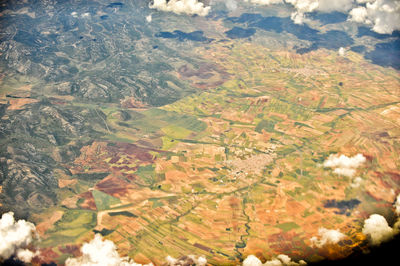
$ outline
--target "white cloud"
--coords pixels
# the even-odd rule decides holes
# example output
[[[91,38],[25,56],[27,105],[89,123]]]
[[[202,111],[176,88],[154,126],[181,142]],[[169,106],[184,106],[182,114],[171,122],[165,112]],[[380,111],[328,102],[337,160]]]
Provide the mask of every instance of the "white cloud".
[[[353,0],[284,0],[286,1],[278,0],[243,0],[246,2],[250,1],[252,3],[263,5],[279,4],[284,2],[293,6],[296,10],[291,15],[291,19],[297,24],[301,24],[306,21],[305,14],[306,13],[317,11],[324,12],[329,12],[336,11],[345,12],[349,10],[353,7]]]
[[[343,57],[344,56],[346,55],[346,49],[344,47],[340,47],[338,51],[338,54]]]
[[[366,160],[366,159],[362,154],[358,154],[352,157],[348,157],[345,155],[331,154],[328,158],[324,163],[324,166],[334,168],[338,167],[343,168],[357,168],[363,164]]]
[[[16,257],[20,260],[26,263],[28,263],[32,261],[33,257],[38,256],[39,254],[39,252],[32,252],[31,250],[27,249],[19,249],[16,254]]]
[[[357,177],[353,179],[351,184],[349,185],[353,188],[357,188],[362,184],[363,180],[361,177]]]
[[[335,174],[340,175],[351,177],[356,173],[356,170],[352,168],[335,168],[334,171]]]
[[[74,11],[74,12],[71,13],[71,16],[75,18],[79,17],[78,16],[78,13]]]
[[[371,26],[373,31],[382,34],[390,34],[395,30],[400,30],[400,0],[244,0],[242,1],[260,5],[284,4],[285,3],[294,7],[295,11],[292,12],[291,17],[295,24],[300,24],[307,22],[306,13],[318,11],[326,13],[336,11],[348,13],[350,21],[366,24]],[[179,14],[206,16],[212,7],[206,6],[199,0],[155,0],[148,7],[162,11],[173,12]],[[228,10],[232,11],[237,8],[237,4],[236,0],[225,0],[225,4]],[[76,14],[70,14],[76,17]]]
[[[369,25],[371,26],[373,31],[383,34],[390,34],[395,30],[400,30],[400,0],[321,0],[243,0],[246,2],[250,2],[255,4],[266,5],[285,3],[293,6],[295,10],[291,15],[292,20],[297,24],[301,24],[307,21],[305,14],[306,13],[317,11],[322,12],[330,12],[337,11],[347,13],[349,14],[349,20]]]
[[[327,244],[336,244],[341,240],[345,238],[346,236],[338,230],[330,230],[325,228],[321,228],[318,230],[318,234],[319,238],[315,237],[313,237],[310,239],[312,243],[312,245],[321,248]]]
[[[288,264],[292,263],[291,258],[289,256],[282,254],[281,254],[277,256],[278,259],[282,261],[282,263],[287,264]]]
[[[362,233],[368,236],[370,241],[371,245],[378,245],[385,241],[389,240],[393,237],[394,233],[393,229],[389,226],[385,218],[382,216],[378,214],[372,214],[369,218],[364,221],[364,226],[362,230]]]
[[[336,1],[328,0],[286,0],[286,2],[291,4],[300,12],[304,12],[302,13],[309,12],[317,11],[326,12],[339,11],[343,12],[347,11],[351,8],[353,4],[353,0],[334,0]]]
[[[167,256],[166,260],[168,266],[177,266],[186,265],[205,266],[207,263],[206,257],[202,256],[197,257],[193,255],[187,255],[189,256],[184,256],[178,259],[171,257],[172,256]]]
[[[394,205],[395,209],[395,213],[399,216],[400,216],[400,194],[399,194],[396,199],[396,201]]]
[[[17,257],[25,262],[31,262],[32,257],[36,254],[26,249],[32,242],[35,236],[36,230],[34,224],[31,223],[24,220],[15,221],[12,211],[7,213],[3,214],[0,220],[0,259],[7,259],[13,255],[17,255]]]
[[[360,23],[367,23],[371,24],[366,19],[368,15],[367,10],[365,7],[360,6],[352,9],[349,14],[351,20]]]
[[[291,260],[292,259],[288,256],[283,254],[281,254],[277,256],[277,258],[267,261],[263,264],[257,257],[253,255],[249,255],[243,262],[242,266],[292,266],[307,265],[306,261],[300,260],[298,263]]]
[[[65,263],[66,266],[142,266],[142,264],[138,264],[133,261],[127,257],[120,257],[118,253],[115,245],[112,241],[108,240],[102,240],[101,234],[96,234],[93,240],[88,243],[83,244],[81,248],[82,256],[77,258],[68,258]],[[146,264],[149,266],[154,264]]]
[[[356,0],[357,3],[361,3],[361,4],[370,2],[374,2],[376,0]]]
[[[254,4],[265,5],[275,4],[279,4],[283,3],[283,0],[244,0],[245,2],[249,2]]]
[[[325,167],[333,168],[335,174],[351,177],[356,173],[356,169],[365,163],[366,159],[362,154],[358,154],[352,157],[348,157],[345,155],[331,154],[328,158],[323,164],[324,168]]]
[[[281,260],[277,259],[272,259],[272,260],[265,262],[267,263],[261,264],[264,266],[282,266],[286,264],[283,264]]]
[[[226,7],[229,11],[233,11],[237,9],[237,5],[238,5],[236,1],[237,0],[225,0],[225,5]]]
[[[304,13],[296,11],[291,14],[291,18],[295,24],[302,24],[307,21],[308,21],[305,16]]]
[[[151,14],[147,16],[146,15],[146,20],[149,24],[152,20],[152,15]]]
[[[372,30],[378,33],[383,34],[391,34],[395,30],[400,30],[400,0],[373,0],[367,1],[359,0],[356,2],[362,3],[366,3],[366,6],[360,6],[356,7],[350,11],[350,20],[360,23],[368,24],[372,26]]]
[[[257,257],[253,255],[249,255],[243,262],[242,266],[261,266],[263,265],[261,261]]]
[[[206,6],[201,2],[197,0],[169,0],[171,1],[163,0],[154,0],[152,5],[150,3],[150,8],[168,12],[173,12],[177,14],[182,14],[193,15],[206,16],[209,12],[211,8],[210,6]]]

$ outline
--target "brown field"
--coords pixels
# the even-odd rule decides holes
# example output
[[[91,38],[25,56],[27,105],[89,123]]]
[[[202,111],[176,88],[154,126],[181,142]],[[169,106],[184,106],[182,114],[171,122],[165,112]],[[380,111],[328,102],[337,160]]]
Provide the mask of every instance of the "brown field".
[[[180,77],[208,89],[163,107],[164,111],[196,117],[207,125],[206,129],[195,133],[178,125],[172,130],[190,132],[183,138],[174,137],[174,143],[164,151],[142,147],[153,147],[165,141],[163,129],[147,134],[142,134],[134,144],[117,141],[96,141],[82,148],[80,156],[68,167],[73,175],[106,173],[104,178],[92,181],[91,186],[63,200],[62,204],[67,207],[97,211],[96,230],[106,229],[113,231],[105,237],[114,241],[123,255],[128,255],[140,262],[151,262],[160,266],[167,255],[178,257],[190,254],[205,255],[211,264],[236,265],[249,254],[255,254],[264,261],[280,254],[286,254],[296,259],[338,258],[350,254],[357,248],[364,249],[366,237],[361,234],[362,221],[378,208],[391,212],[391,205],[400,190],[400,158],[398,149],[400,138],[400,103],[398,72],[369,64],[360,55],[350,52],[347,58],[338,57],[334,51],[320,50],[302,55],[289,51],[275,51],[238,41],[231,41],[232,50],[225,44],[215,44],[210,51],[197,48],[196,52],[209,62],[196,69],[184,65],[179,70]],[[355,172],[363,181],[359,187],[352,186],[352,178],[335,174],[332,169],[322,167],[322,163],[332,152],[352,156],[361,152],[368,161]],[[339,230],[347,235],[343,242],[319,249],[312,246],[310,238],[317,235],[320,227]],[[346,200],[357,199],[362,203],[343,213],[337,208],[326,208],[323,203],[329,200]],[[97,210],[93,194],[93,188],[121,201]],[[62,188],[83,186],[72,179],[61,178],[58,185]],[[123,108],[139,107],[134,100],[128,98]],[[210,88],[222,82],[217,93]],[[42,225],[41,232],[45,235],[49,225]],[[90,237],[92,233],[87,233],[76,242]],[[76,252],[72,245],[67,252]],[[280,65],[270,57],[279,58]]]

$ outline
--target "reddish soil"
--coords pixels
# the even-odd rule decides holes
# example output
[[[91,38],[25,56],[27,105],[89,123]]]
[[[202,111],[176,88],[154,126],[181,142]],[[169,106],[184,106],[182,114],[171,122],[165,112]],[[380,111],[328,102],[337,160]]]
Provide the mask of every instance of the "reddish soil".
[[[126,108],[145,108],[147,105],[144,103],[138,100],[133,97],[129,97],[120,101],[121,107]]]
[[[86,209],[93,210],[97,210],[96,204],[95,203],[94,198],[90,190],[79,195],[81,199],[82,198],[85,199],[83,203],[80,204],[80,207]]]
[[[40,249],[40,254],[39,256],[34,258],[32,262],[33,265],[35,265],[49,264],[55,261],[59,256],[60,255],[53,251],[53,247],[48,247],[50,248],[46,248]]]
[[[74,257],[78,257],[82,255],[82,253],[80,251],[80,247],[76,245],[67,245],[64,247],[60,247],[59,250],[64,254],[70,254],[74,256]]]
[[[400,184],[400,175],[399,173],[391,172],[386,172],[385,174],[389,175],[393,181],[394,181],[399,184]]]
[[[116,143],[116,145],[114,146],[107,146],[107,150],[113,158],[119,158],[117,154],[125,154],[132,155],[138,159],[139,160],[145,162],[152,162],[153,160],[153,156],[149,153],[149,149],[142,148],[137,146],[138,145],[127,143]]]
[[[127,194],[128,192],[129,184],[121,179],[116,177],[110,176],[104,179],[96,185],[96,189],[103,192],[113,196],[116,197],[120,197]]]

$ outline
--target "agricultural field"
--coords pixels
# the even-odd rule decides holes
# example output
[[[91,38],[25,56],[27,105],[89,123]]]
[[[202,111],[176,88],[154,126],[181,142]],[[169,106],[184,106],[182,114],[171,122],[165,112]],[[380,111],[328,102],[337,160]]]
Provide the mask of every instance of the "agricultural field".
[[[65,167],[71,172],[71,176],[64,176],[58,194],[61,203],[56,209],[61,215],[52,220],[52,225],[45,217],[41,223],[48,223],[41,232],[43,250],[56,257],[69,247],[71,257],[79,244],[98,233],[115,242],[121,255],[130,255],[136,262],[162,264],[167,255],[177,257],[187,254],[204,255],[210,263],[221,265],[236,264],[252,253],[265,260],[282,253],[296,259],[315,261],[324,258],[337,258],[344,257],[365,246],[366,237],[361,234],[362,222],[372,212],[379,212],[382,206],[390,207],[399,191],[400,176],[399,145],[400,80],[394,71],[370,64],[358,54],[351,52],[344,58],[331,51],[322,49],[301,55],[292,52],[272,50],[238,41],[214,44],[212,53],[199,47],[196,52],[208,60],[217,63],[210,71],[221,70],[228,79],[212,90],[205,88],[201,91],[159,108],[119,106],[115,104],[99,108],[104,115],[103,138],[82,148],[78,157]],[[361,153],[368,159],[364,167],[357,170],[357,174],[362,180],[361,186],[353,186],[351,178],[337,174],[321,165],[331,153],[351,155]],[[316,235],[319,227],[335,228],[346,234],[345,242],[319,249],[311,246],[310,238]],[[191,70],[182,70],[190,82],[195,82]]]
[[[34,223],[38,238],[23,247],[13,247],[13,254],[0,255],[0,263],[18,258],[20,248],[32,250],[32,265],[65,264],[68,258],[82,259],[81,247],[94,239],[110,240],[116,245],[119,262],[127,257],[141,264],[165,265],[167,256],[179,259],[203,256],[209,265],[240,265],[252,254],[263,262],[287,255],[294,261],[317,262],[326,259],[339,259],[366,252],[370,248],[371,236],[363,233],[364,223],[372,213],[382,215],[392,229],[399,218],[393,205],[400,192],[400,34],[398,26],[390,33],[380,34],[370,25],[355,21],[337,5],[332,9],[303,12],[297,3],[304,2],[314,5],[320,1],[247,1],[203,0],[183,1],[207,12],[199,14],[151,6],[154,1],[65,0],[61,1],[1,1],[0,11],[0,214],[12,212],[16,219]],[[341,231],[344,237],[334,243],[319,245],[320,229]],[[345,167],[330,166],[325,162],[340,155],[363,160],[355,166]],[[347,1],[351,7],[368,8],[373,1]],[[164,5],[182,4],[182,1],[157,1]],[[293,20],[297,13],[307,20],[300,24]],[[376,1],[383,5],[391,1]],[[328,5],[335,1],[321,1]]]

